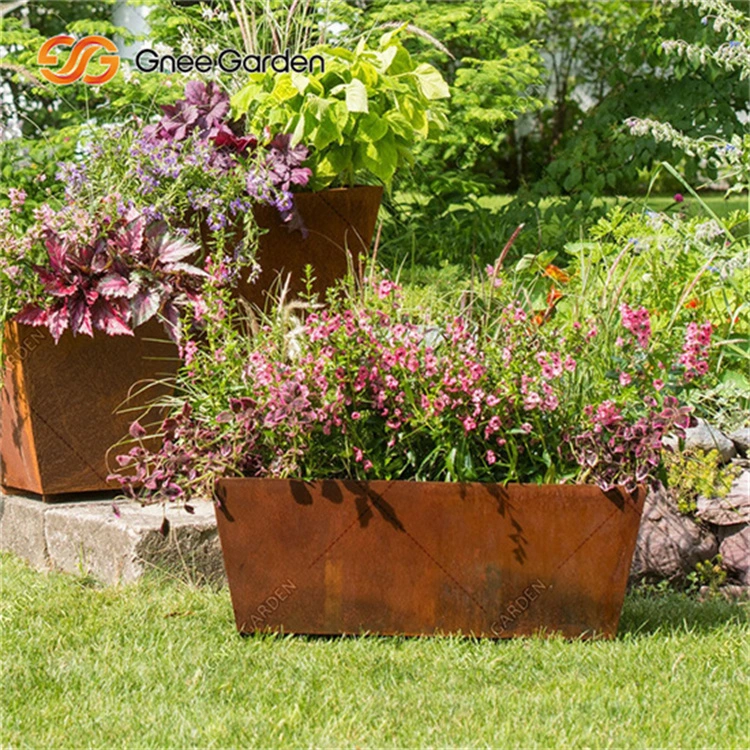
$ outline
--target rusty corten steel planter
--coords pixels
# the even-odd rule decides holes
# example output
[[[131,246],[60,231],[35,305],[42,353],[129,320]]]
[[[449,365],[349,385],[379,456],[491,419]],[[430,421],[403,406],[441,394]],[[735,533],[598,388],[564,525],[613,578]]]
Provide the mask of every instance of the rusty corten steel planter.
[[[109,471],[107,450],[127,434],[129,425],[139,413],[116,413],[128,398],[129,390],[139,382],[175,374],[178,362],[176,346],[168,341],[161,324],[152,321],[137,329],[134,337],[124,336],[110,337],[100,333],[93,338],[65,333],[56,346],[47,330],[10,322],[4,330],[5,368],[3,388],[0,394],[0,482],[4,488],[35,493],[49,501],[63,494],[117,489],[118,485],[106,482]],[[161,386],[129,400],[126,406],[143,406],[166,390]]]
[[[348,634],[421,635],[457,633],[494,638],[557,632],[566,637],[615,637],[643,506],[644,490],[633,497],[616,491],[606,494],[594,486],[464,484],[413,482],[300,481],[257,479],[223,479],[218,484],[217,522],[237,627],[243,633],[266,630],[305,634]]]
[[[259,237],[258,261],[261,269],[260,277],[252,284],[242,281],[239,290],[243,297],[262,308],[266,303],[268,290],[276,284],[280,273],[284,278],[291,273],[290,290],[292,296],[304,291],[303,270],[309,263],[314,269],[315,282],[312,291],[322,294],[337,281],[345,276],[351,262],[356,271],[360,256],[367,253],[372,240],[383,191],[381,186],[361,186],[349,188],[339,188],[310,193],[295,194],[294,201],[308,231],[306,239],[300,231],[291,231],[280,219],[276,208],[260,205],[255,207],[253,212],[258,225],[268,231]]]

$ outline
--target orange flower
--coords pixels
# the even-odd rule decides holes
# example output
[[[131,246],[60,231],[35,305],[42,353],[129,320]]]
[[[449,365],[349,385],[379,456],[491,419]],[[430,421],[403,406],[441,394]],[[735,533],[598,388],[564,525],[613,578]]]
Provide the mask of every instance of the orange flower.
[[[547,296],[546,301],[548,307],[552,307],[563,295],[562,292],[555,287],[552,287],[549,292]]]
[[[686,308],[693,309],[697,308],[700,304],[700,301],[696,298],[694,298],[690,300],[683,306]]]
[[[540,312],[540,313],[535,314],[533,318],[533,322],[538,326],[540,326],[544,323],[545,319],[545,314]]]
[[[560,283],[566,283],[570,280],[570,276],[564,271],[553,264],[549,264],[544,270],[543,275],[547,276],[551,278]]]

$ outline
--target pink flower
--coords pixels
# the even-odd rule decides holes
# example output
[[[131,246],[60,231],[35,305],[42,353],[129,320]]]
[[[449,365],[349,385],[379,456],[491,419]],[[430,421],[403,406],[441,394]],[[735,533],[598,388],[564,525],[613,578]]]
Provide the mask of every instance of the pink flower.
[[[708,370],[708,352],[710,347],[712,331],[711,321],[707,321],[700,326],[694,322],[689,324],[679,361],[685,368],[685,380],[689,381],[698,375],[705,375]]]
[[[653,386],[657,391],[661,391],[664,386],[664,381],[660,379],[655,379],[653,382]]]
[[[476,421],[471,417],[466,416],[462,421],[463,426],[466,433],[468,433],[476,429],[477,425]]]
[[[194,358],[197,353],[198,349],[196,342],[192,341],[188,341],[185,345],[180,347],[179,352],[186,365],[190,365]]]
[[[684,197],[681,193],[677,193],[673,196],[673,200],[677,203],[680,203],[684,201]]]
[[[379,299],[383,300],[387,298],[397,287],[395,283],[389,280],[384,280],[380,282],[378,287],[377,292]]]
[[[496,461],[497,459],[495,454],[492,450],[488,450],[486,454],[486,458],[488,465],[493,465]]]
[[[619,376],[619,380],[620,386],[625,387],[629,385],[632,381],[631,376],[625,372],[621,372]]]
[[[11,203],[11,209],[15,211],[19,211],[25,202],[27,195],[23,189],[9,188],[7,193]]]
[[[527,394],[524,399],[524,409],[528,411],[535,409],[543,401],[538,393],[532,391]]]
[[[520,429],[523,431],[527,434],[531,433],[533,429],[532,425],[530,423],[526,422],[526,423],[521,424]]]
[[[352,412],[351,417],[355,421],[360,419],[361,417],[361,413],[357,411],[353,411],[355,412]]]
[[[366,471],[370,471],[373,467],[372,463],[369,459],[364,461],[363,465],[363,469]]]
[[[354,457],[356,462],[362,462],[364,457],[363,450],[357,447],[353,447],[353,451]]]
[[[636,339],[640,347],[644,349],[648,348],[649,342],[651,335],[650,317],[647,309],[642,306],[635,310],[630,308],[626,303],[620,304],[620,311],[622,320],[622,324]]]

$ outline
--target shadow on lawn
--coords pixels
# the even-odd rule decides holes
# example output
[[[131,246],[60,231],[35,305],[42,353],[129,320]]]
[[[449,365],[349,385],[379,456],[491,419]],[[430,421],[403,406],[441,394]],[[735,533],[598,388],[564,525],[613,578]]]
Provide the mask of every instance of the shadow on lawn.
[[[629,635],[649,635],[657,632],[676,633],[708,633],[731,624],[750,625],[750,601],[732,602],[719,598],[706,601],[699,601],[694,597],[681,593],[674,592],[654,595],[631,593],[626,597],[617,638]]]

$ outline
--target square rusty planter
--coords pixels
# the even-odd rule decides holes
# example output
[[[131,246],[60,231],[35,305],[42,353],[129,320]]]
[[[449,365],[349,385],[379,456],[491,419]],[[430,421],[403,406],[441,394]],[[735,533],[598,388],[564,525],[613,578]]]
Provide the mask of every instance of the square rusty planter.
[[[290,232],[288,226],[282,222],[275,208],[261,205],[255,207],[253,212],[258,225],[267,231],[260,236],[257,259],[261,269],[259,278],[250,285],[244,278],[239,286],[240,295],[262,308],[266,303],[268,290],[274,285],[281,274],[283,278],[291,273],[290,290],[292,296],[304,291],[303,277],[304,267],[309,264],[313,267],[315,279],[313,291],[322,294],[337,281],[346,275],[350,265],[357,270],[360,257],[368,252],[371,244],[384,189],[379,186],[359,186],[348,188],[337,188],[316,192],[295,194],[294,201],[307,230],[307,238],[299,231]]]
[[[223,479],[218,484],[217,522],[237,627],[243,633],[266,630],[305,634],[344,634],[425,635],[455,633],[494,638],[557,632],[566,637],[615,637],[645,497],[642,489],[634,497],[618,491],[606,494],[594,486],[462,484],[419,482],[300,481],[256,479]]]
[[[37,494],[47,501],[64,494],[119,489],[118,485],[105,481],[111,467],[107,463],[107,450],[125,436],[137,413],[117,413],[128,398],[130,389],[138,383],[174,375],[178,362],[177,350],[158,322],[152,321],[136,330],[136,336],[109,337],[100,333],[93,338],[82,336],[74,337],[68,330],[56,345],[46,329],[11,323],[6,326],[4,339],[5,367],[3,387],[0,393],[0,485],[9,490],[20,490]],[[144,407],[154,398],[169,391],[167,387],[158,387],[128,401],[127,407]]]

